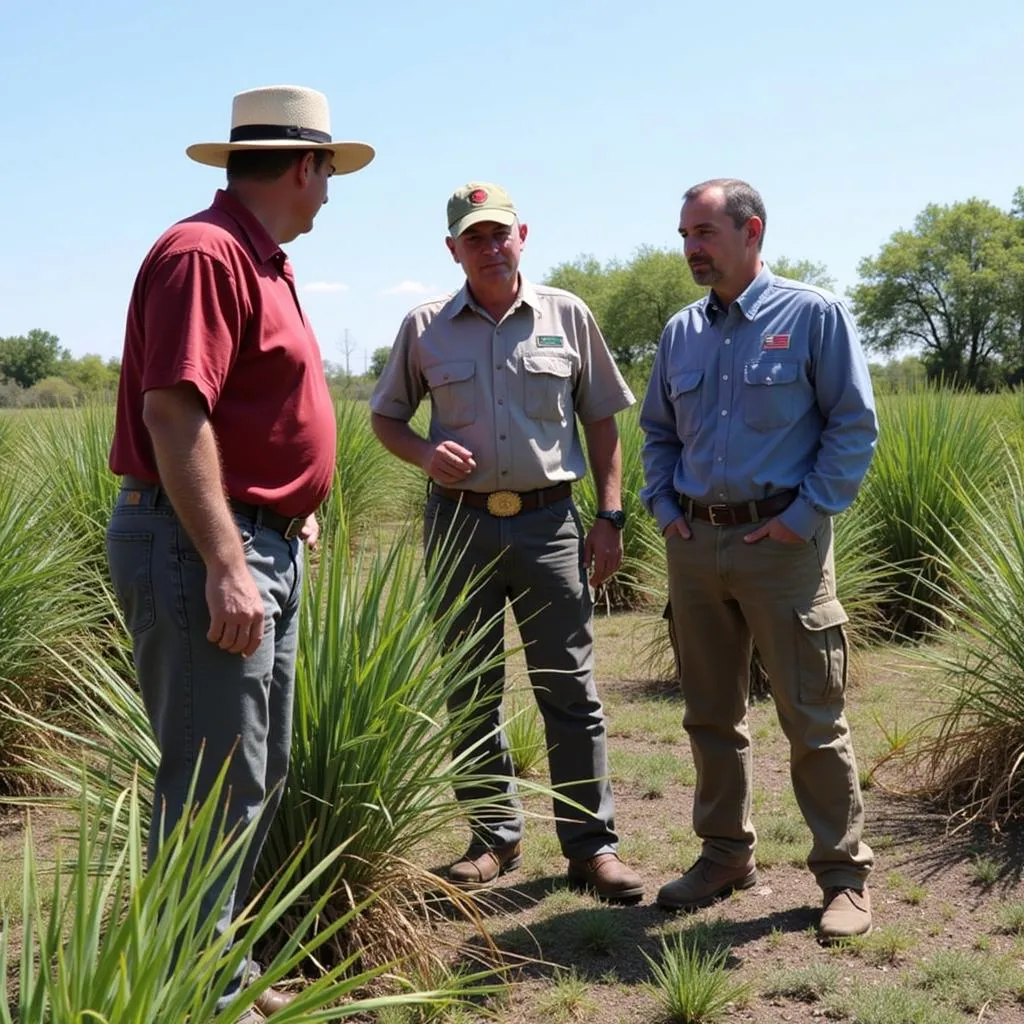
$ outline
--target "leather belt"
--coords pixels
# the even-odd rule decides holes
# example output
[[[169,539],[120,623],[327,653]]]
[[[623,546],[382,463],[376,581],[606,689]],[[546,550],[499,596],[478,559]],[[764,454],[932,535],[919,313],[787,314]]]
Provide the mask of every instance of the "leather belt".
[[[228,496],[227,501],[230,508],[237,514],[278,532],[287,540],[297,538],[308,517],[288,517],[275,511],[268,506],[248,503]],[[162,486],[130,476],[122,476],[122,487],[132,490],[148,492],[155,492],[154,504],[159,504],[162,498],[169,506],[171,502]]]
[[[715,526],[736,525],[751,523],[777,515],[786,509],[797,496],[797,490],[789,490],[763,499],[733,504],[702,504],[680,494],[680,504],[688,519],[698,519],[710,523]]]
[[[430,492],[453,501],[460,501],[467,507],[486,510],[492,515],[499,517],[507,517],[534,510],[571,497],[573,487],[569,481],[548,487],[525,492],[501,491],[486,493],[445,487],[431,481]]]

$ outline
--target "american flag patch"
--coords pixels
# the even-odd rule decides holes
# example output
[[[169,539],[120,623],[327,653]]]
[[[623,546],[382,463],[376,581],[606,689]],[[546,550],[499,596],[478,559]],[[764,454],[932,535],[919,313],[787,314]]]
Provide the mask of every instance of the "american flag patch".
[[[782,350],[789,349],[790,345],[790,334],[766,334],[763,338],[761,346],[762,350]]]

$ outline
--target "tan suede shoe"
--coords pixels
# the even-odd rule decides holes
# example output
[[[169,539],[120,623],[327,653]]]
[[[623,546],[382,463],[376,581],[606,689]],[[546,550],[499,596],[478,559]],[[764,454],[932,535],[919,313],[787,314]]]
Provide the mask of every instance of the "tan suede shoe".
[[[519,842],[492,849],[485,849],[471,845],[461,859],[450,866],[448,870],[448,877],[457,885],[480,885],[492,882],[505,873],[519,867],[522,863],[521,846]]]
[[[818,929],[818,939],[825,943],[835,942],[840,940],[870,933],[872,926],[872,917],[870,897],[867,885],[862,890],[846,887],[826,888],[824,895],[824,907]]]
[[[725,866],[701,856],[684,875],[662,887],[657,896],[657,905],[665,910],[690,912],[708,906],[738,890],[750,888],[757,883],[757,873],[753,859],[739,866]]]
[[[643,896],[643,884],[639,875],[619,859],[618,855],[612,852],[605,852],[585,860],[568,860],[568,878],[571,886],[592,891],[601,899],[611,902],[636,902]]]

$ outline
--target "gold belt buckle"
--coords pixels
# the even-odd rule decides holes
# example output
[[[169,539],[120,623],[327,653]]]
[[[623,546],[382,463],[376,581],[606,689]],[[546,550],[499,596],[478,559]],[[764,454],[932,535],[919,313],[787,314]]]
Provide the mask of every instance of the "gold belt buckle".
[[[522,510],[522,499],[518,493],[511,491],[499,491],[488,494],[486,505],[488,512],[495,517],[508,517],[517,515]]]

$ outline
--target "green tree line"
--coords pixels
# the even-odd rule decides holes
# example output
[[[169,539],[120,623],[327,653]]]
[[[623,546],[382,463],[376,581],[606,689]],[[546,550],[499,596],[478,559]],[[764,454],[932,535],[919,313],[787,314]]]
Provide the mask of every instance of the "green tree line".
[[[0,407],[15,407],[29,405],[58,406],[74,404],[87,398],[101,396],[112,397],[116,391],[121,362],[116,359],[103,360],[99,355],[89,354],[76,358],[61,343],[56,335],[40,329],[34,329],[21,336],[0,337]]]

